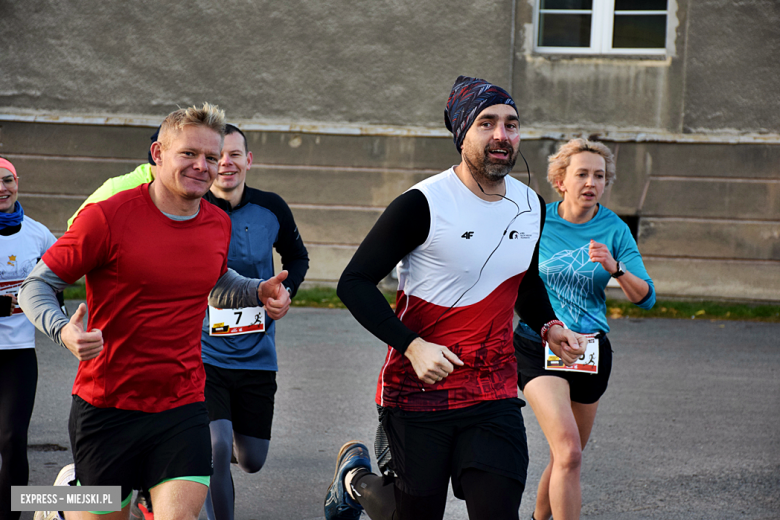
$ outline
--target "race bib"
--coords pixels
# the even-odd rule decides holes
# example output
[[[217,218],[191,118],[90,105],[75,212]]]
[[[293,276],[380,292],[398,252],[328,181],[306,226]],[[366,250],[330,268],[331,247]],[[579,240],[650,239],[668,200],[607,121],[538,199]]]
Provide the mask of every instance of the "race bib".
[[[594,374],[598,374],[599,350],[599,339],[595,337],[595,334],[582,334],[588,340],[585,353],[576,361],[574,365],[569,366],[565,365],[561,358],[555,355],[550,348],[549,344],[545,343],[545,370],[551,370],[581,372]]]
[[[246,334],[265,332],[265,312],[263,307],[251,307],[235,309],[221,309],[209,306],[209,336],[232,336]]]

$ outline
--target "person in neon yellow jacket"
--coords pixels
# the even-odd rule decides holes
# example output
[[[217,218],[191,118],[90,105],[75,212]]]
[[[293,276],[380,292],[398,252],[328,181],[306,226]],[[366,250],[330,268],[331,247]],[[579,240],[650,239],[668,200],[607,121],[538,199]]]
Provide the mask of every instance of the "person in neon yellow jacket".
[[[69,229],[80,212],[87,206],[107,199],[116,194],[154,180],[156,166],[149,152],[148,162],[140,165],[132,172],[108,179],[96,190],[91,194],[71,217],[67,223],[67,228]],[[156,142],[158,135],[159,127],[151,137],[151,142]]]

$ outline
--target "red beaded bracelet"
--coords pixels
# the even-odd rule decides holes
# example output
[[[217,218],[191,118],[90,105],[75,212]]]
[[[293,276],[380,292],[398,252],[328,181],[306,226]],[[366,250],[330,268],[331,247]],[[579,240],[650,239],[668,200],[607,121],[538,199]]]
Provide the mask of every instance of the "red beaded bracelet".
[[[555,325],[558,325],[565,328],[564,323],[558,320],[551,320],[545,324],[541,330],[541,336],[543,343],[547,343],[547,335],[550,328]]]

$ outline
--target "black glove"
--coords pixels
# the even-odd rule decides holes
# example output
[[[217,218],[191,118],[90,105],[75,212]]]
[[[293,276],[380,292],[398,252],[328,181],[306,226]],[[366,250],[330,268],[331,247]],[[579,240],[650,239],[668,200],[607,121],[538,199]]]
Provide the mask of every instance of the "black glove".
[[[0,295],[0,317],[6,317],[11,316],[12,310],[12,304],[13,300],[11,295]]]

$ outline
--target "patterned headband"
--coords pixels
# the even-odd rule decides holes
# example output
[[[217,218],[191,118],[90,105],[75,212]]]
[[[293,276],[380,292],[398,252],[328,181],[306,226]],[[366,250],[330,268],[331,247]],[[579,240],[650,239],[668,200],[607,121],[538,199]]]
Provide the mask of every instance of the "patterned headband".
[[[501,88],[481,79],[464,76],[459,76],[454,84],[445,109],[445,122],[447,129],[453,133],[454,141],[459,154],[462,150],[462,144],[466,134],[476,118],[484,109],[490,106],[500,104],[511,105],[517,112],[517,107],[509,94]]]

